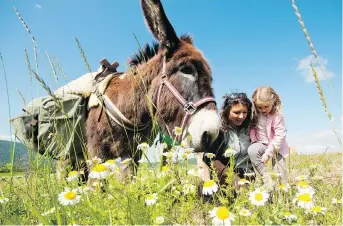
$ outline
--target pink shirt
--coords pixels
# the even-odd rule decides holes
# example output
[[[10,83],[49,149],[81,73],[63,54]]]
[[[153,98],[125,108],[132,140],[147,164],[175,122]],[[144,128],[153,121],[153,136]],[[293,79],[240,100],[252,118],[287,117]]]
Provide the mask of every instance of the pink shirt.
[[[267,116],[267,124],[266,122],[267,134],[269,142],[269,143],[267,147],[266,152],[268,156],[273,156],[274,154],[274,150],[280,154],[284,156],[288,154],[289,150],[288,145],[286,141],[286,130],[284,122],[284,118],[282,114],[272,114],[274,115]],[[256,129],[251,129],[250,134],[251,143],[258,142],[258,140],[256,136]]]

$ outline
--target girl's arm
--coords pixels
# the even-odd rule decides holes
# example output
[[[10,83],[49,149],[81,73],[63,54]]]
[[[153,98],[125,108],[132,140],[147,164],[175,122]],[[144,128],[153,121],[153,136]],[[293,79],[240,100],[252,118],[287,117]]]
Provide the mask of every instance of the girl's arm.
[[[272,157],[274,153],[274,150],[277,151],[281,148],[282,144],[285,142],[286,136],[286,130],[284,122],[284,118],[283,115],[280,114],[276,116],[274,122],[274,136],[272,140],[270,141],[265,153],[269,156]]]

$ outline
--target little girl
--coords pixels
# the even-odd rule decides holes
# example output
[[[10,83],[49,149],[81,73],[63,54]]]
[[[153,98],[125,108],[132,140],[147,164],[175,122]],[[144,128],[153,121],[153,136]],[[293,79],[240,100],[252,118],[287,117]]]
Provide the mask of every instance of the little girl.
[[[265,164],[271,159],[274,173],[276,171],[281,174],[281,181],[284,186],[287,182],[287,176],[285,156],[290,152],[286,140],[286,129],[284,123],[284,118],[281,112],[281,101],[279,95],[275,92],[273,88],[265,86],[261,86],[254,91],[252,98],[253,105],[256,111],[251,128],[250,133],[251,144],[248,149],[248,153],[252,163],[255,168],[262,176],[264,186],[270,191],[273,187],[272,177],[267,172],[267,168]]]

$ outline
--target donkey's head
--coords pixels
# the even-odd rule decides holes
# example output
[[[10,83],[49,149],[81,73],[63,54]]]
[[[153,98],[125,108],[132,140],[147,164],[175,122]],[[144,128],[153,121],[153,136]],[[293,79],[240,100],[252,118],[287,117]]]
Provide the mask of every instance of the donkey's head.
[[[159,123],[165,126],[166,129],[170,134],[176,126],[182,128],[182,134],[179,140],[185,140],[187,135],[191,134],[191,141],[188,143],[197,151],[202,151],[204,147],[213,141],[218,135],[220,122],[215,101],[213,97],[212,80],[211,70],[207,62],[199,50],[194,47],[192,39],[188,36],[182,36],[179,39],[174,29],[165,14],[162,6],[160,0],[141,0],[142,7],[146,23],[156,39],[159,41],[158,53],[145,64],[137,65],[137,72],[146,75],[150,84],[149,95],[157,109]]]

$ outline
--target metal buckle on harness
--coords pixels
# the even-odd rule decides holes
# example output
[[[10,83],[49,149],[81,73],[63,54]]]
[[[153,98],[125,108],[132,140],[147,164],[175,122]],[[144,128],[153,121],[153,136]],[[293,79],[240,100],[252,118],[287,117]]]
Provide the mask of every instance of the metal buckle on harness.
[[[187,102],[184,106],[184,111],[189,114],[191,115],[194,114],[197,109],[197,107],[192,103],[194,102]]]

